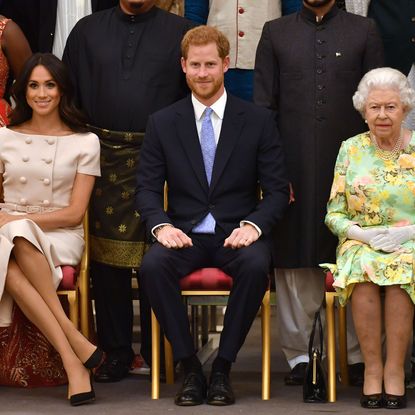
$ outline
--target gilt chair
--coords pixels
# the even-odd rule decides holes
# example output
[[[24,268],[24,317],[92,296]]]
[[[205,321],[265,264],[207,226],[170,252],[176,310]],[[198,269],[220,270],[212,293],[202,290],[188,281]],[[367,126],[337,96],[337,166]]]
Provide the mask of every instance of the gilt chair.
[[[205,306],[209,303],[208,297],[228,296],[232,287],[232,278],[218,268],[203,268],[193,272],[180,280],[181,295],[188,298],[202,296],[205,300]],[[270,334],[270,318],[271,314],[270,299],[270,288],[268,288],[263,298],[261,306],[262,342],[262,399],[267,401],[270,397],[270,359],[271,355]],[[158,320],[152,310],[152,390],[151,395],[153,400],[159,398],[160,371],[160,330]],[[165,351],[165,358],[166,380],[168,384],[174,383],[174,374],[173,355],[171,347],[166,338],[164,339]]]
[[[334,280],[331,272],[326,272],[326,291],[325,295],[326,309],[327,345],[328,386],[328,402],[336,402],[336,341],[335,318],[335,298],[338,297],[338,293],[334,290],[333,285]],[[339,306],[337,307],[338,313],[338,326],[339,352],[340,374],[341,383],[344,385],[349,385],[347,358],[347,330],[346,307]]]
[[[57,292],[58,296],[67,298],[69,308],[69,318],[78,330],[80,326],[82,334],[89,339],[89,325],[90,321],[89,314],[90,309],[89,298],[89,287],[90,283],[89,276],[89,225],[88,212],[86,212],[83,222],[85,245],[82,257],[81,262],[78,266],[62,266],[63,277]]]
[[[204,298],[204,305],[209,305],[209,298],[225,297],[229,296],[233,281],[231,277],[218,268],[202,268],[191,273],[180,280],[180,287],[182,296],[188,299],[188,300],[195,297]],[[262,400],[269,400],[270,396],[270,363],[271,359],[270,338],[270,320],[271,316],[270,295],[270,290],[269,286],[263,298],[261,306],[262,342]],[[152,380],[151,395],[152,399],[159,399],[160,371],[160,329],[159,324],[153,310],[151,311],[152,333]],[[173,354],[171,346],[167,339],[164,337],[166,384],[174,384],[174,369]],[[168,188],[166,183],[164,187],[164,209],[167,210],[168,200]],[[258,199],[262,196],[260,187],[258,189]]]

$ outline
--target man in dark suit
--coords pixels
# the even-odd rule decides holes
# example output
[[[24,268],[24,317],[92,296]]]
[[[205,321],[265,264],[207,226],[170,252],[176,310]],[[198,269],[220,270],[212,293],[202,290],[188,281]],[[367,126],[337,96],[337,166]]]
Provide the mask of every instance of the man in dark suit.
[[[229,43],[225,36],[215,28],[200,25],[186,34],[182,42],[182,66],[192,95],[152,115],[148,122],[137,179],[137,206],[146,227],[157,241],[144,257],[140,270],[140,282],[173,349],[175,360],[181,361],[185,375],[183,385],[175,399],[176,405],[196,405],[204,402],[206,385],[200,362],[196,356],[189,328],[188,317],[180,296],[179,279],[199,268],[208,266],[219,267],[233,278],[233,286],[229,299],[217,357],[213,363],[207,399],[209,405],[228,405],[235,401],[229,381],[230,368],[249,330],[268,284],[268,274],[271,263],[270,235],[272,227],[281,216],[288,202],[288,190],[284,172],[282,151],[272,113],[227,94],[224,88],[224,74],[229,68]],[[168,211],[163,211],[163,188],[166,180],[168,187]],[[263,199],[258,201],[258,185],[262,188]]]

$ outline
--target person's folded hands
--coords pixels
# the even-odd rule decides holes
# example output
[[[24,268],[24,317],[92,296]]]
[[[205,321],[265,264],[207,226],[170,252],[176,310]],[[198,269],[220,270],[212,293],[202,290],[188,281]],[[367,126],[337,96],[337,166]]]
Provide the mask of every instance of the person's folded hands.
[[[357,240],[362,242],[370,246],[370,241],[374,238],[382,235],[386,232],[385,228],[370,227],[366,228],[362,228],[357,225],[351,225],[347,231],[347,239]]]
[[[391,227],[385,230],[386,232],[373,238],[370,242],[371,248],[377,250],[381,250],[385,252],[393,252],[401,248],[402,244],[410,240],[414,239],[415,235],[415,225],[408,225],[410,226]]]

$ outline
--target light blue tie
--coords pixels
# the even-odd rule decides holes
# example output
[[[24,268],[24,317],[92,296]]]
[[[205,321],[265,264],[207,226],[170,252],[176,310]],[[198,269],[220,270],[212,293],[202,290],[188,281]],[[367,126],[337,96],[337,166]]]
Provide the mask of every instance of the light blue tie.
[[[212,109],[208,107],[205,110],[201,128],[200,139],[201,148],[203,157],[206,175],[209,186],[210,185],[214,161],[216,149],[216,143],[211,118]],[[193,233],[207,233],[211,234],[215,233],[215,220],[209,212],[208,215],[197,225],[193,229]]]

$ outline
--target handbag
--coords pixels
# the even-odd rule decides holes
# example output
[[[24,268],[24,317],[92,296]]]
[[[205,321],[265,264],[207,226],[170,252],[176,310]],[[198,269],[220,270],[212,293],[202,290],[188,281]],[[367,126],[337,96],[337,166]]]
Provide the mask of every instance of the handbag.
[[[326,376],[321,360],[323,352],[323,332],[320,314],[320,310],[315,313],[313,325],[309,341],[309,361],[305,372],[305,376],[303,386],[303,400],[307,403],[323,403],[327,402],[327,389]],[[316,334],[316,330],[320,331],[317,339],[320,344],[315,347],[314,345]]]

